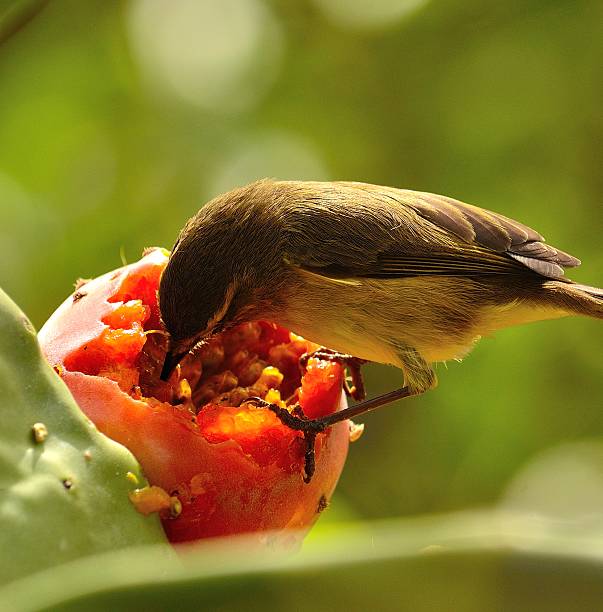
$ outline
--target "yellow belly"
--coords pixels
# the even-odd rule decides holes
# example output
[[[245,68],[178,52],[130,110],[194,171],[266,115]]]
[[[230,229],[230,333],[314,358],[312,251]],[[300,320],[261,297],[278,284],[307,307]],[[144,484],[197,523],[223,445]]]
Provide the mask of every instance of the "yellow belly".
[[[400,366],[397,347],[410,347],[418,351],[428,363],[464,358],[480,337],[513,325],[567,316],[564,310],[518,301],[494,306],[481,303],[473,285],[463,279],[427,277],[384,281],[365,279],[348,284],[336,283],[318,277],[305,279],[305,286],[298,292],[295,300],[277,317],[277,321],[297,333],[319,344],[372,361]]]
[[[481,335],[511,326],[538,321],[554,319],[569,316],[567,311],[558,308],[523,302],[525,303],[510,303],[497,306],[484,307],[482,311],[480,324],[486,331]]]

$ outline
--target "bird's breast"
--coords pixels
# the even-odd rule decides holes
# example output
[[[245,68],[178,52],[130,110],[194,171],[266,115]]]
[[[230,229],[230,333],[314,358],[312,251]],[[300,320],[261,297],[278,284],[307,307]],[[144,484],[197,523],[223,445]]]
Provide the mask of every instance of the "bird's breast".
[[[322,346],[374,362],[397,364],[397,356],[389,341],[387,330],[380,329],[379,320],[374,317],[377,306],[365,289],[364,283],[353,279],[348,282],[330,279],[314,273],[307,274],[302,269],[297,274],[293,268],[288,285],[289,289],[281,294],[278,306],[267,315],[270,319],[297,334]]]

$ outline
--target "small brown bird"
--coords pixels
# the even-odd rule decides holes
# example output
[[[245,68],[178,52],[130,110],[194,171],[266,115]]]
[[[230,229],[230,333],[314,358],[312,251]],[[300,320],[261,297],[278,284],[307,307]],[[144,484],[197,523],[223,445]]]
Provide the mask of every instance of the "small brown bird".
[[[520,223],[492,212],[440,195],[351,182],[307,182],[262,180],[215,198],[190,219],[179,236],[160,283],[159,299],[162,318],[171,336],[171,349],[164,367],[164,377],[197,342],[229,326],[250,320],[269,319],[321,345],[370,361],[392,364],[404,371],[404,387],[314,422],[281,415],[292,427],[314,432],[399,398],[423,393],[437,384],[431,363],[464,357],[480,337],[514,324],[578,314],[603,319],[603,290],[574,283],[564,277],[564,268],[576,267],[581,261],[547,244],[539,233]]]

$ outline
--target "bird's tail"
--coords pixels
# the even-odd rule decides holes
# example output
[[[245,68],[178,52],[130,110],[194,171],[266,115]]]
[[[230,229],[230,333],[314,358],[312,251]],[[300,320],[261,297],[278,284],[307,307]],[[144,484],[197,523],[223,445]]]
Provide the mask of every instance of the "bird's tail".
[[[574,314],[579,314],[596,318],[603,319],[603,289],[588,286],[570,282],[552,281],[547,281],[543,285],[552,301],[558,306],[562,308],[569,313]]]

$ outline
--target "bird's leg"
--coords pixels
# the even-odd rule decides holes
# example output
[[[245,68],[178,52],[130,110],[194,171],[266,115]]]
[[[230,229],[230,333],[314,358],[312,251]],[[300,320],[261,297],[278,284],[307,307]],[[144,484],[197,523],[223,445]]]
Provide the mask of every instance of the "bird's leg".
[[[406,383],[404,387],[395,390],[368,400],[361,401],[355,405],[316,419],[309,419],[303,412],[301,406],[297,405],[290,411],[275,404],[270,403],[258,397],[249,398],[246,402],[272,411],[282,423],[291,429],[302,432],[306,441],[305,464],[305,473],[304,482],[309,483],[315,470],[315,461],[314,444],[317,435],[329,427],[344,420],[351,419],[403,398],[419,395],[431,388],[435,387],[438,381],[432,369],[414,348],[398,345],[397,350]]]
[[[315,441],[317,434],[325,430],[330,425],[322,423],[322,419],[310,419],[303,414],[303,410],[299,404],[292,408],[292,412],[275,404],[270,403],[258,397],[252,397],[247,399],[244,403],[271,410],[283,424],[293,430],[302,432],[306,444],[304,472],[304,482],[309,483],[315,471]]]
[[[344,389],[347,395],[358,401],[364,400],[366,396],[365,388],[361,368],[368,360],[358,358],[348,354],[321,347],[321,348],[315,351],[303,354],[300,358],[299,363],[303,374],[305,373],[308,361],[312,358],[339,363],[348,369],[351,377],[351,387],[346,379],[344,381]]]
[[[407,386],[359,403],[347,408],[319,418],[309,419],[303,412],[301,406],[296,405],[291,412],[285,408],[268,402],[258,397],[250,397],[244,403],[271,410],[283,424],[293,430],[302,432],[306,443],[305,462],[305,473],[304,482],[309,483],[315,471],[315,456],[314,447],[316,436],[333,425],[342,421],[353,418],[392,402],[415,394]]]

